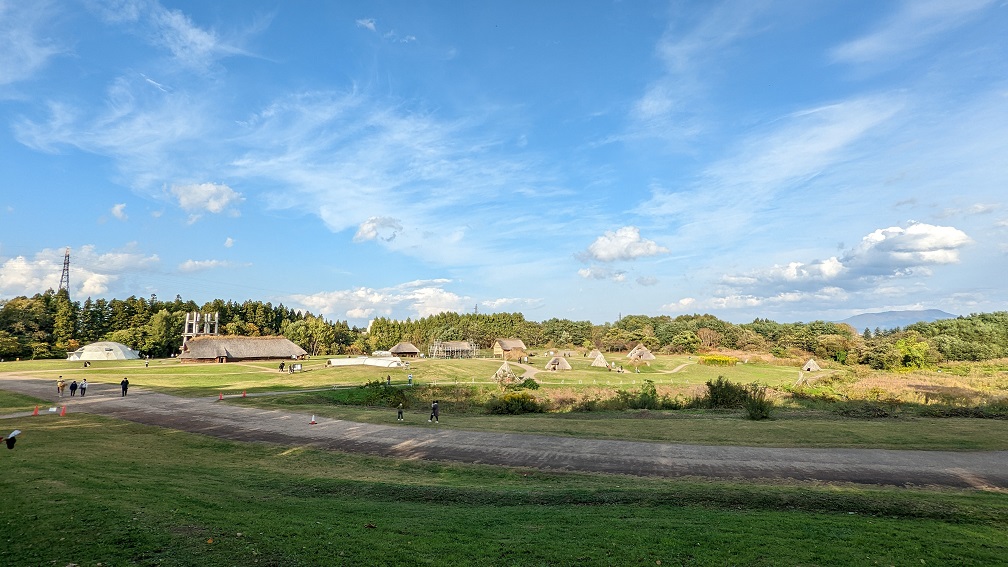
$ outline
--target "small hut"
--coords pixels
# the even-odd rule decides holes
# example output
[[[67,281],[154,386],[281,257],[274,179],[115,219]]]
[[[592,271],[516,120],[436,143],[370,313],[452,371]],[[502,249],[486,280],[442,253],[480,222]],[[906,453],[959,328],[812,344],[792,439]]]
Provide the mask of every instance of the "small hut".
[[[598,349],[593,349],[593,350],[589,352],[586,356],[586,357],[594,360],[596,358],[602,354]]]
[[[122,360],[140,359],[139,353],[120,343],[107,341],[100,341],[83,346],[72,352],[69,352],[67,360],[79,361]]]
[[[594,359],[592,363],[591,362],[591,367],[600,367],[609,368],[609,364],[600,352]]]
[[[805,364],[802,369],[803,371],[807,372],[811,372],[820,371],[821,369],[814,359],[809,359]]]
[[[511,369],[506,359],[494,375],[493,378],[499,385],[504,386],[517,382],[518,378]]]
[[[564,357],[560,356],[555,356],[545,365],[544,369],[551,371],[573,370],[569,363]]]
[[[495,357],[500,357],[505,360],[519,360],[524,357],[527,349],[525,344],[521,339],[513,338],[508,339],[498,339],[494,342],[493,349]]]

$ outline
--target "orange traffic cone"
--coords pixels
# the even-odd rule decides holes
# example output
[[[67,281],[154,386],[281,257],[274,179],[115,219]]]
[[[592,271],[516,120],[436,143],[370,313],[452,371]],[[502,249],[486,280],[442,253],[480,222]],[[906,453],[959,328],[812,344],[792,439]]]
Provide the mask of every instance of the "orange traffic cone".
[[[62,406],[62,411],[61,409],[60,415],[61,417],[66,415],[67,413],[67,411],[66,406]]]
[[[317,424],[316,420],[314,415],[312,415],[312,418],[310,422],[311,425]]]
[[[246,396],[246,391],[243,390],[242,397],[245,398]]]
[[[221,391],[219,395],[219,400],[223,400],[223,394]]]
[[[40,406],[36,405],[34,411],[32,415],[34,416],[38,416],[39,414],[39,407]]]

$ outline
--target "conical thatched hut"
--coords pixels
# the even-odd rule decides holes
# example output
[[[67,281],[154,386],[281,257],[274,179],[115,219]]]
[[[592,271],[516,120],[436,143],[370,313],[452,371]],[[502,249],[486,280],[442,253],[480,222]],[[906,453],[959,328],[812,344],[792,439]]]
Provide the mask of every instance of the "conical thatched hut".
[[[820,371],[821,369],[814,359],[810,359],[805,364],[802,369],[803,371],[810,372]]]
[[[608,368],[609,366],[603,355],[601,353],[596,356],[591,364],[592,367],[603,367]]]
[[[551,371],[572,370],[572,368],[566,358],[558,356],[554,356],[545,366],[544,368]]]

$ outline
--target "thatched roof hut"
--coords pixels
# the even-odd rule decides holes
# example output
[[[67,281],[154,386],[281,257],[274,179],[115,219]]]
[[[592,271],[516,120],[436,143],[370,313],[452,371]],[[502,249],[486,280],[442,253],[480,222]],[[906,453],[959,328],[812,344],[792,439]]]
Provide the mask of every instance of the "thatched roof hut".
[[[809,359],[809,361],[803,366],[802,370],[808,372],[820,371],[821,369],[814,359]]]
[[[420,351],[416,346],[409,342],[404,341],[397,344],[390,349],[390,354],[401,357],[417,357],[420,355]]]
[[[264,336],[260,337],[205,335],[193,338],[186,342],[179,357],[182,362],[226,362],[244,360],[301,359],[308,353],[304,349],[282,336]]]
[[[608,369],[609,365],[604,356],[600,352],[594,359],[590,366],[595,367],[604,367]]]
[[[525,356],[526,346],[521,339],[512,338],[510,339],[498,339],[494,342],[493,349],[495,357],[500,357],[504,359],[516,360]]]
[[[568,361],[563,357],[555,356],[543,367],[547,370],[553,371],[568,370],[572,370],[572,368]]]

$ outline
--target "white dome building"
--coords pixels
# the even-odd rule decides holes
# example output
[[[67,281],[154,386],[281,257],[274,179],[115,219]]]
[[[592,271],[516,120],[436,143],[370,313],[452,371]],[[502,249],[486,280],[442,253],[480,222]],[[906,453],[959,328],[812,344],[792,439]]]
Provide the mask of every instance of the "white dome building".
[[[80,361],[115,360],[121,360],[140,359],[139,353],[120,343],[107,341],[101,341],[86,345],[68,354],[67,360]]]

